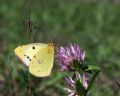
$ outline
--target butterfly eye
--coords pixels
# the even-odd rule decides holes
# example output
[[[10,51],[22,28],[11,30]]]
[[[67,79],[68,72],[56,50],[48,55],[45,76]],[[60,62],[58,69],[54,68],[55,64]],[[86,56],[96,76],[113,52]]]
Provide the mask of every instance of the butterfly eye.
[[[53,43],[50,43],[47,45],[52,46],[53,46]]]

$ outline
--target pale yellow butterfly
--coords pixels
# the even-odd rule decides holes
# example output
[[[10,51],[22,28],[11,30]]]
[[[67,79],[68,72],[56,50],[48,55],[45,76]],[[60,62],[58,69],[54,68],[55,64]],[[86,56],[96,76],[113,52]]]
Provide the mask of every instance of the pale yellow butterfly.
[[[29,67],[29,72],[34,75],[38,77],[42,77],[49,76],[51,72],[53,66],[54,60],[54,48],[53,43],[46,44],[40,43],[32,43],[34,44],[29,44],[20,46],[15,49],[15,53],[18,58],[25,64]]]

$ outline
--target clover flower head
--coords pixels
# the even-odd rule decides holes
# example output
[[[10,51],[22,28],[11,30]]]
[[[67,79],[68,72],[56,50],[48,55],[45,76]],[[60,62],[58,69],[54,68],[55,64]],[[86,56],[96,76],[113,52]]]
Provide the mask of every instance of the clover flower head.
[[[68,93],[68,96],[77,96],[76,93],[77,93],[76,90],[75,85],[75,81],[71,79],[73,78],[70,77],[65,77],[65,80],[67,84],[69,87],[68,88],[64,88],[64,91],[65,89]]]
[[[83,85],[86,90],[88,88],[89,80],[88,76],[85,74],[83,74],[82,79],[83,81]]]
[[[67,84],[67,85],[68,86],[63,89],[66,90],[68,92],[68,96],[79,96],[76,89],[76,80],[74,80],[70,77],[65,77],[65,80]],[[81,78],[82,80],[82,82],[81,82],[84,88],[87,89],[88,88],[89,80],[88,76],[86,74],[82,74],[84,75],[81,75],[79,79]]]
[[[70,44],[69,46],[65,47],[61,47],[57,49],[57,57],[59,62],[61,66],[61,71],[72,70],[73,68],[73,66],[72,65],[74,60],[78,62],[84,61],[85,55],[85,51],[82,51],[79,46],[80,45],[74,44]]]

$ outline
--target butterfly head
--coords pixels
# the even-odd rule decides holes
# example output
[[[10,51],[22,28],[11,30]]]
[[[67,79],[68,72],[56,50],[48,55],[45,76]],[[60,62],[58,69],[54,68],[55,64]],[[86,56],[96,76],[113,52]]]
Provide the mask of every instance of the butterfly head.
[[[53,43],[48,43],[48,46],[51,51],[54,52],[54,47]]]
[[[48,43],[48,46],[53,47],[54,47],[53,43]]]

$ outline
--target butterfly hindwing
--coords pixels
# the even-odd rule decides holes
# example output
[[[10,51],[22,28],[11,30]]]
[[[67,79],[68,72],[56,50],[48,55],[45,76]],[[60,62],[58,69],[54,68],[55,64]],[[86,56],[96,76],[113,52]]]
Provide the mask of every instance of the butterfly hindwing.
[[[34,44],[29,44],[20,46],[15,49],[15,53],[20,60],[25,64],[28,66],[29,66],[30,62],[35,54],[41,49],[48,46],[46,45],[48,44],[38,43],[32,43]]]
[[[53,48],[52,48],[48,46],[47,47],[40,49],[39,52],[37,52],[30,63],[29,68],[30,73],[38,77],[44,77],[50,75],[53,65],[54,56],[54,52]]]

